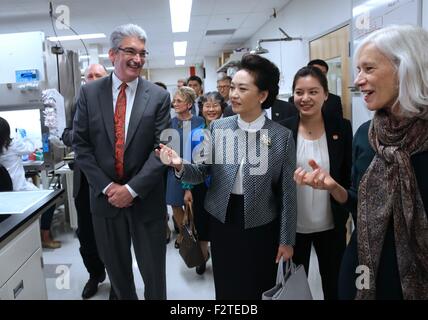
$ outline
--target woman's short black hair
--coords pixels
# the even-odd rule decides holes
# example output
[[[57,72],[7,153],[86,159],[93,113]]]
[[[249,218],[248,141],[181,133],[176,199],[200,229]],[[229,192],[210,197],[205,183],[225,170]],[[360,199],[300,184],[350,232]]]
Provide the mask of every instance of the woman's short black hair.
[[[199,109],[202,110],[203,104],[208,101],[210,100],[214,100],[216,101],[220,104],[222,111],[223,112],[227,105],[227,104],[225,101],[223,96],[217,91],[213,91],[205,94],[199,99]]]
[[[4,118],[0,117],[0,155],[3,151],[3,148],[8,149],[11,143],[10,132],[10,128],[9,124]]]
[[[242,57],[239,67],[239,70],[245,70],[249,72],[254,78],[256,86],[262,91],[268,91],[268,96],[266,100],[262,103],[262,108],[267,109],[271,107],[275,101],[277,97],[279,90],[280,71],[276,65],[269,60],[258,55],[254,54],[248,54]]]
[[[297,81],[302,77],[311,76],[317,79],[321,85],[327,95],[329,91],[328,88],[328,82],[326,77],[322,71],[319,68],[311,66],[305,66],[297,71],[297,73],[295,74],[292,86],[292,90],[294,94],[294,92]]]

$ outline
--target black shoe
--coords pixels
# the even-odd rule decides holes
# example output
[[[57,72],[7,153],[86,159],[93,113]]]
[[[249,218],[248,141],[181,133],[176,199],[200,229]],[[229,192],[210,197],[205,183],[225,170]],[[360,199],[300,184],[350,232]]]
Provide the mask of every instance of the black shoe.
[[[176,233],[179,233],[180,231],[179,227],[173,215],[172,217],[174,229]]]
[[[202,275],[206,270],[206,264],[210,257],[210,253],[208,251],[208,255],[207,258],[204,263],[196,267],[196,273],[200,275]]]
[[[167,225],[167,230],[166,234],[167,232],[166,240],[166,244],[168,244],[170,242],[171,238],[171,232],[168,226]]]
[[[198,275],[202,275],[205,272],[206,268],[206,262],[204,262],[204,263],[196,267],[196,272]]]
[[[82,298],[84,299],[88,299],[92,297],[97,293],[98,289],[98,284],[103,282],[105,280],[106,276],[106,275],[104,272],[101,276],[97,277],[92,277],[88,280],[83,289],[82,294]]]
[[[111,287],[109,295],[109,300],[118,300],[118,298],[113,288],[114,287]]]

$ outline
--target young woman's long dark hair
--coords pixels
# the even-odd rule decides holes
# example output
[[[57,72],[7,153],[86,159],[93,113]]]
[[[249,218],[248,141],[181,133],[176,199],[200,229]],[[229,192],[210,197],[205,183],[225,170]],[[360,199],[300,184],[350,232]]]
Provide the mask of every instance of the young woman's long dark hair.
[[[10,127],[8,123],[4,118],[0,117],[0,155],[3,151],[3,148],[8,149],[11,143],[10,132]]]

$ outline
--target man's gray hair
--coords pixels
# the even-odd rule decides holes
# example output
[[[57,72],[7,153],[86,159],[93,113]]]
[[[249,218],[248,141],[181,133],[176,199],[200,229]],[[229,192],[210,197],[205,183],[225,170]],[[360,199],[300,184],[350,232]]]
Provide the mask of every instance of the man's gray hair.
[[[110,37],[110,43],[111,49],[116,50],[119,48],[120,44],[125,37],[135,37],[144,42],[145,43],[147,39],[147,37],[146,33],[140,26],[133,24],[125,24],[127,25],[122,25],[115,28],[111,34]]]
[[[428,120],[428,52],[426,48],[428,41],[428,31],[416,26],[406,25],[392,25],[376,31],[367,36],[360,44],[355,52],[354,59],[356,59],[363,48],[368,44],[372,44],[389,59],[394,66],[396,70],[399,81],[399,87],[398,106],[406,117],[419,116]]]

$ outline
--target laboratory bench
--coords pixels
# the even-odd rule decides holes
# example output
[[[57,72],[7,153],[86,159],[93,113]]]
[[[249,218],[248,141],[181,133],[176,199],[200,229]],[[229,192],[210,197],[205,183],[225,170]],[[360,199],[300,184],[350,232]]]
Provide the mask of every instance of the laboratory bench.
[[[63,189],[56,190],[25,191],[7,192],[0,192],[0,300],[22,300],[29,299],[40,300],[47,299],[46,285],[43,270],[42,249],[40,235],[40,227],[39,220],[41,215],[53,205],[57,205],[64,202],[64,198],[65,194]]]

